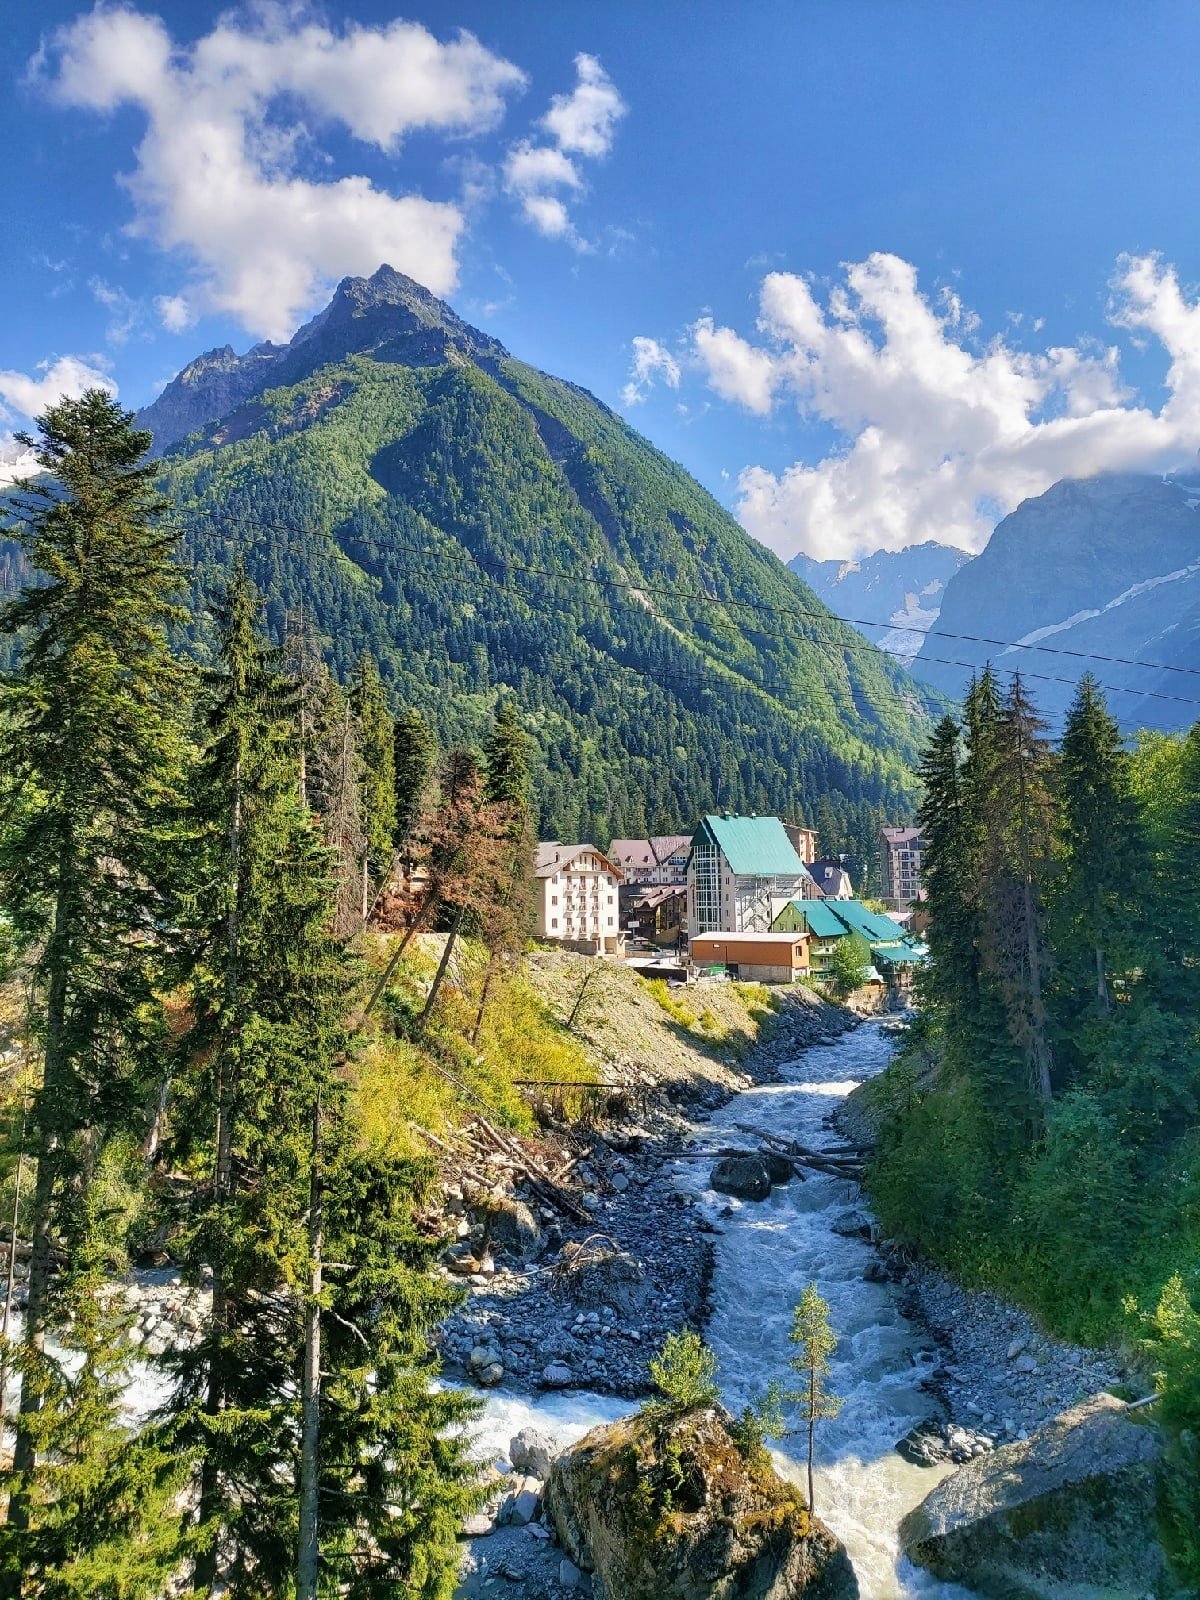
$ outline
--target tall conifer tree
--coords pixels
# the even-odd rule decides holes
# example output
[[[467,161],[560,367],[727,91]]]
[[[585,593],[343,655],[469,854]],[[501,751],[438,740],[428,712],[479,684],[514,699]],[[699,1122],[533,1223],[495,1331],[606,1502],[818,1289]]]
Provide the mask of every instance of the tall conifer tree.
[[[418,709],[410,708],[396,720],[394,735],[394,783],[396,810],[395,843],[401,852],[411,845],[421,820],[422,811],[437,760],[438,748],[437,739]]]
[[[397,802],[395,773],[396,751],[394,723],[388,710],[385,692],[374,657],[367,653],[361,658],[351,690],[351,705],[358,727],[358,742],[363,767],[362,790],[362,809],[368,849],[367,860],[372,882],[377,885],[391,868],[397,824]]]
[[[144,1068],[146,1028],[154,1012],[155,941],[131,936],[157,924],[166,818],[173,803],[180,751],[177,717],[186,686],[167,648],[180,575],[172,563],[173,534],[158,524],[148,435],[103,391],[51,406],[38,421],[37,460],[48,477],[27,489],[18,536],[41,580],[0,612],[0,632],[20,641],[20,670],[7,689],[0,760],[21,795],[0,836],[0,901],[33,965],[33,1023],[41,1041],[43,1069],[31,1116],[37,1173],[32,1203],[32,1242],[8,1519],[3,1532],[0,1591],[9,1596],[69,1592],[53,1587],[68,1563],[100,1594],[119,1577],[123,1596],[153,1595],[163,1578],[163,1498],[176,1466],[127,1441],[117,1413],[122,1377],[120,1310],[102,1288],[124,1241],[109,1238],[92,1186],[122,1136],[145,1126],[148,1076]],[[56,1323],[82,1363],[72,1373],[46,1350],[47,1331]]]

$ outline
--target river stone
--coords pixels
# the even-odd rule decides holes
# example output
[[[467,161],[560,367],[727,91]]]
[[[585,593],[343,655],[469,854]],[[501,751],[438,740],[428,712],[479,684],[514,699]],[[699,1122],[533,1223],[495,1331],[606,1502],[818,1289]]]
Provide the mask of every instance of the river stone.
[[[770,1179],[773,1185],[781,1185],[790,1182],[794,1174],[794,1168],[791,1159],[786,1156],[769,1151],[765,1151],[761,1157],[767,1170]]]
[[[672,1416],[639,1414],[596,1429],[554,1460],[544,1497],[567,1555],[580,1569],[594,1573],[593,1594],[603,1600],[857,1600],[859,1590],[847,1553],[831,1532],[808,1513],[799,1490],[778,1477],[765,1450],[744,1455],[730,1432],[731,1417],[719,1405]]]
[[[587,1308],[611,1307],[626,1319],[635,1319],[646,1309],[654,1294],[641,1264],[626,1252],[606,1249],[595,1251],[579,1249],[574,1256],[565,1259],[559,1276],[561,1288],[575,1305]]]
[[[1156,1525],[1156,1479],[1162,1444],[1154,1424],[1131,1417],[1120,1400],[1102,1393],[1061,1414],[1028,1438],[974,1459],[945,1479],[900,1525],[901,1542],[909,1557],[941,1578],[998,1600],[1062,1600],[1066,1596],[1103,1595],[1106,1600],[1161,1600],[1174,1595],[1163,1552],[1152,1531]]]
[[[532,1260],[540,1253],[544,1245],[544,1235],[541,1227],[530,1207],[518,1199],[505,1197],[489,1206],[485,1222],[486,1239],[491,1247],[500,1250],[513,1261],[523,1262]]]
[[[509,1446],[509,1459],[514,1469],[544,1481],[548,1474],[556,1449],[554,1441],[533,1427],[526,1427],[511,1439]]]
[[[758,1201],[768,1198],[772,1187],[771,1175],[764,1159],[757,1155],[722,1157],[713,1167],[710,1181],[714,1190],[746,1199]]]

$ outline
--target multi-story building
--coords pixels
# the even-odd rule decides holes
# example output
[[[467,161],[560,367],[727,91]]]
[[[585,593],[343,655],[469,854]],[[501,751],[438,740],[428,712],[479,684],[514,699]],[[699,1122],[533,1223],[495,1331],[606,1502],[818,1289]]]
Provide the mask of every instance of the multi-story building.
[[[607,853],[608,857],[621,871],[626,884],[669,884],[684,886],[687,880],[687,866],[691,845],[690,836],[677,835],[673,836],[653,836],[643,839],[613,839]]]
[[[810,878],[782,822],[777,817],[738,817],[706,815],[693,838],[688,869],[688,937],[717,932],[770,932],[776,915],[792,900],[803,896]]]
[[[834,857],[824,857],[805,864],[814,882],[818,895],[826,899],[848,900],[853,897],[853,888],[849,874],[842,860]]]
[[[818,835],[816,830],[803,825],[784,822],[783,826],[804,866],[807,867],[818,858]]]
[[[589,844],[564,844],[554,841],[537,844],[534,873],[539,886],[537,928],[539,939],[565,944],[586,954],[620,954],[624,946],[619,924],[619,888],[623,877],[618,867],[596,846]]]
[[[915,827],[882,828],[880,835],[880,861],[885,901],[896,910],[904,910],[918,900],[921,890],[921,874],[926,843],[920,829]]]

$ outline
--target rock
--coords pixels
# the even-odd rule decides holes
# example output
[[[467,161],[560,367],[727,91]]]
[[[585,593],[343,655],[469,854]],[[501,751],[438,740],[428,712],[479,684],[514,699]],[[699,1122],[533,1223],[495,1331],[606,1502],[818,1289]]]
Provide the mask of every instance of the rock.
[[[626,1252],[609,1250],[589,1251],[578,1250],[576,1256],[568,1259],[566,1246],[563,1253],[566,1270],[561,1274],[566,1293],[577,1306],[592,1307],[609,1306],[624,1318],[635,1319],[642,1313],[655,1295],[640,1263]]]
[[[1027,1374],[1036,1372],[1038,1367],[1037,1360],[1030,1354],[1026,1353],[1018,1356],[1014,1363],[1014,1370]]]
[[[489,1535],[494,1532],[495,1525],[491,1516],[485,1512],[480,1512],[468,1517],[463,1525],[463,1534],[467,1537],[481,1537]]]
[[[542,1371],[541,1380],[546,1387],[555,1388],[567,1387],[572,1384],[574,1380],[572,1370],[565,1362],[556,1361],[548,1364]]]
[[[546,1502],[567,1555],[576,1568],[596,1574],[596,1591],[614,1600],[692,1600],[701,1596],[737,1596],[739,1600],[854,1600],[860,1594],[846,1551],[824,1525],[810,1517],[799,1491],[779,1478],[765,1452],[743,1457],[730,1432],[731,1418],[718,1406],[666,1419],[635,1416],[595,1430],[555,1460],[546,1487]]]
[[[513,1497],[509,1511],[508,1519],[512,1524],[521,1526],[532,1522],[540,1509],[542,1497],[539,1490],[531,1488],[523,1488]]]
[[[830,1225],[832,1232],[842,1237],[870,1240],[875,1227],[871,1219],[864,1211],[853,1209],[840,1214]]]
[[[533,1427],[525,1427],[509,1443],[509,1458],[515,1470],[545,1481],[557,1450],[554,1441]]]
[[[624,1193],[629,1187],[630,1180],[627,1175],[621,1172],[616,1172],[611,1179],[611,1185],[615,1192],[620,1193]]]
[[[504,1376],[504,1366],[498,1362],[492,1362],[476,1370],[474,1374],[477,1382],[484,1387],[492,1387],[500,1383]]]
[[[1022,1337],[1017,1337],[1011,1341],[1006,1350],[1006,1360],[1013,1361],[1026,1349],[1026,1340]]]
[[[518,1199],[507,1197],[491,1205],[486,1215],[485,1227],[488,1246],[501,1251],[513,1261],[526,1262],[535,1258],[542,1250],[545,1242],[542,1228],[530,1207]]]
[[[880,1284],[888,1282],[889,1273],[881,1261],[875,1260],[869,1263],[863,1274],[863,1282]]]
[[[1121,1401],[1102,1393],[1053,1419],[1026,1441],[1009,1444],[973,1460],[943,1481],[900,1525],[901,1542],[909,1557],[941,1578],[998,1600],[1055,1600],[1064,1594],[1104,1594],[1114,1600],[1159,1600],[1173,1593],[1162,1548],[1155,1539],[1157,1470],[1162,1447],[1155,1425],[1129,1415]]]
[[[769,1196],[772,1186],[772,1181],[766,1162],[756,1155],[722,1157],[713,1167],[710,1182],[715,1190],[749,1200],[763,1200]]]
[[[562,1558],[559,1563],[558,1576],[558,1582],[564,1589],[573,1590],[578,1588],[582,1579],[582,1573],[579,1567],[566,1558]]]
[[[761,1158],[767,1169],[772,1185],[783,1184],[790,1182],[794,1174],[793,1163],[788,1157],[768,1151],[764,1151]]]

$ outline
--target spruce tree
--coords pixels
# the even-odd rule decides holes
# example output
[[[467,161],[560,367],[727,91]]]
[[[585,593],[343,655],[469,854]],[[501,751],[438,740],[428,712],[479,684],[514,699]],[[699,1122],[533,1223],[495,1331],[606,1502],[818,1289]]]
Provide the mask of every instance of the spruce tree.
[[[1135,942],[1130,933],[1150,863],[1131,783],[1129,760],[1117,723],[1108,711],[1098,684],[1089,673],[1081,681],[1065,725],[1060,754],[1059,806],[1063,857],[1054,899],[1055,944],[1059,953],[1057,988],[1067,1031],[1079,1045],[1078,1031],[1090,1013],[1111,1014],[1110,974],[1115,957],[1131,958]]]
[[[388,710],[385,692],[374,657],[367,653],[361,658],[351,691],[350,702],[358,728],[358,744],[362,762],[362,812],[367,841],[367,862],[372,881],[377,885],[391,872],[397,826],[396,763],[396,741],[393,721]]]
[[[514,700],[501,700],[486,748],[486,799],[494,811],[502,843],[499,891],[484,904],[480,920],[480,933],[489,953],[471,1034],[472,1043],[477,1047],[488,1002],[503,965],[522,949],[534,923],[533,831],[530,810],[529,738],[522,727]]]
[[[172,563],[173,535],[158,523],[148,436],[105,392],[95,390],[50,407],[38,421],[37,460],[48,477],[26,489],[17,536],[40,580],[0,611],[0,633],[19,641],[20,669],[7,686],[0,761],[21,801],[8,812],[0,839],[0,903],[31,963],[33,1026],[41,1042],[42,1080],[31,1107],[32,1153],[37,1169],[31,1212],[32,1242],[8,1516],[0,1546],[0,1592],[10,1596],[89,1592],[134,1597],[157,1593],[171,1559],[162,1535],[181,1464],[128,1441],[118,1417],[123,1374],[122,1312],[102,1289],[124,1246],[95,1202],[95,1179],[147,1122],[149,1032],[153,1027],[161,879],[180,759],[178,714],[187,686],[167,647],[180,575]],[[56,1327],[77,1358],[70,1370],[47,1350],[47,1334]],[[87,1578],[75,1591],[63,1587],[67,1567]]]
[[[411,845],[419,825],[436,763],[438,750],[437,739],[417,708],[409,708],[396,720],[394,736],[394,784],[396,809],[395,842],[397,849],[403,851]]]
[[[950,1026],[961,1025],[972,1017],[977,995],[977,962],[972,905],[974,877],[960,771],[960,729],[954,718],[947,716],[936,726],[921,768],[923,796],[918,819],[925,842],[924,886],[928,896],[930,964],[919,977],[925,1002],[944,1007]]]

